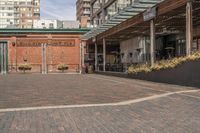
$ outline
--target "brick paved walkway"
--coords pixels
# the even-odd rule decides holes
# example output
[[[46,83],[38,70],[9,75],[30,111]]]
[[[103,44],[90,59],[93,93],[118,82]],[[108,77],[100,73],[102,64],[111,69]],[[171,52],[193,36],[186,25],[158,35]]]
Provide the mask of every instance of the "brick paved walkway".
[[[165,95],[167,93],[185,91],[198,88],[190,88],[145,82],[141,81],[124,79],[113,77],[109,77],[97,75],[9,75],[4,77],[0,77],[0,133],[77,133],[81,132],[86,133],[111,133],[165,133],[196,133],[200,132],[200,92],[190,92],[175,94],[151,99],[143,100],[130,104],[112,106],[112,105],[105,106],[77,107],[73,107],[74,104],[84,105],[87,104],[115,103],[129,100],[140,99],[151,96]],[[51,109],[39,109],[23,111],[1,111],[8,108],[17,108],[36,107],[57,106],[60,105],[73,105],[69,108]]]

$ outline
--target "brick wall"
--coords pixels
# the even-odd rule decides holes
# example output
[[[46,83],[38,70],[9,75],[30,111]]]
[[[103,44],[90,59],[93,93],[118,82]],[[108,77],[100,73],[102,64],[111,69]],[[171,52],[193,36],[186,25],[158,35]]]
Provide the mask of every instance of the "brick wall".
[[[69,65],[69,69],[72,70],[76,71],[78,69],[80,62],[80,40],[78,35],[76,38],[71,38],[75,40],[75,46],[65,46],[59,45],[47,46],[46,52],[48,69],[51,73],[51,71],[57,71],[57,68],[58,64],[62,63],[67,64]],[[28,40],[26,46],[17,46],[16,48],[16,45],[9,44],[8,53],[8,61],[10,66],[13,66],[13,70],[15,70],[16,63],[17,61],[17,65],[27,62],[27,63],[32,64],[32,71],[35,72],[39,72],[41,71],[42,59],[42,48],[40,45],[36,46],[31,45],[30,47]]]

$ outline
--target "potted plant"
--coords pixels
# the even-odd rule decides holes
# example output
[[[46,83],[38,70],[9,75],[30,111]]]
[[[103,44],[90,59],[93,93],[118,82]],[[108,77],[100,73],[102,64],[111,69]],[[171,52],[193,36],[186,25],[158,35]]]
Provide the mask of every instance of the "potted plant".
[[[92,65],[89,65],[88,68],[88,74],[90,74],[94,72],[94,69]]]
[[[68,70],[69,66],[68,68],[68,65],[62,63],[58,65],[57,68],[59,70],[63,72],[66,70]]]
[[[18,68],[21,72],[22,70],[24,74],[28,69],[29,71],[33,68],[32,67],[30,64],[26,63],[22,64],[20,64]]]

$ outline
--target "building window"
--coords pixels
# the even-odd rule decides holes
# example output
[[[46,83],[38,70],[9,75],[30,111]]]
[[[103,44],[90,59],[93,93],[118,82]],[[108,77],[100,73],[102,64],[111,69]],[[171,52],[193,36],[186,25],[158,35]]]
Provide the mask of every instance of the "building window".
[[[124,56],[124,53],[121,53],[121,57],[123,60]]]
[[[12,13],[8,13],[7,16],[12,16]]]
[[[49,26],[50,29],[53,29],[54,28],[54,24],[52,23],[50,23]]]
[[[134,57],[133,56],[133,53],[129,53],[130,58]]]

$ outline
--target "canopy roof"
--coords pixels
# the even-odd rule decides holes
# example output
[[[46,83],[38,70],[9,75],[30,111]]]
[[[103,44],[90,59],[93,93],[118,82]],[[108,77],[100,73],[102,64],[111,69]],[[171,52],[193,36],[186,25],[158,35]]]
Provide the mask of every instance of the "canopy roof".
[[[46,34],[54,33],[52,34],[62,33],[67,34],[65,33],[78,34],[83,34],[89,31],[89,29],[8,29],[4,28],[6,29],[0,29],[0,34],[20,34],[24,33],[25,34],[34,33],[41,34],[39,33],[44,34],[48,33]]]
[[[126,20],[135,16],[142,12],[143,12],[148,9],[163,1],[164,0],[136,0],[130,5],[121,10],[115,15],[110,19],[106,21],[106,22],[99,26],[86,33],[82,38],[83,40],[87,40],[97,36],[99,34],[117,25]]]

